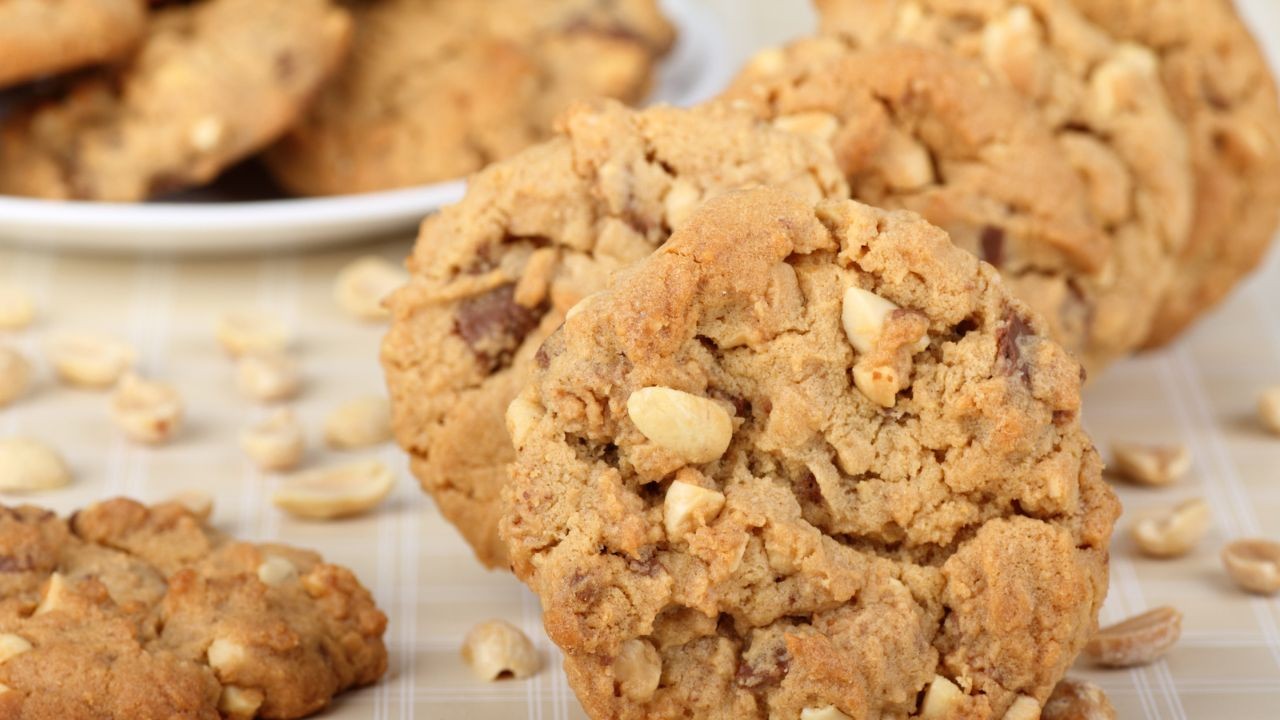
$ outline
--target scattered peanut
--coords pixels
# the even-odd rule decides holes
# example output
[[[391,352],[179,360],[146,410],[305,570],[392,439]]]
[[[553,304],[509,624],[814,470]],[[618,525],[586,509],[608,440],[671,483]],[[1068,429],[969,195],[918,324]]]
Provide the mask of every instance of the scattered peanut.
[[[1182,613],[1171,607],[1164,606],[1130,618],[1098,631],[1085,647],[1084,654],[1097,664],[1109,667],[1130,667],[1149,664],[1159,659],[1175,645],[1181,634]]]
[[[33,440],[17,438],[0,439],[0,491],[33,491],[53,489],[67,485],[71,479],[70,470],[59,454],[50,448]]]
[[[1039,702],[1035,698],[1024,695],[1019,695],[1003,716],[1003,720],[1039,720],[1041,713],[1041,707]]]
[[[53,338],[48,346],[49,359],[58,377],[68,384],[87,388],[102,389],[113,386],[125,372],[132,368],[135,360],[135,351],[124,343],[107,338],[86,334],[67,334]]]
[[[227,720],[251,720],[256,717],[259,709],[265,700],[265,694],[259,689],[247,689],[232,685],[228,685],[223,688],[218,708],[223,717]]]
[[[33,322],[36,314],[34,302],[26,292],[16,287],[8,286],[0,286],[0,330],[20,330],[25,328]]]
[[[507,678],[523,679],[536,674],[541,666],[540,656],[530,640],[521,630],[508,622],[494,619],[484,622],[472,628],[464,640],[461,653],[464,660],[479,679],[489,681]]]
[[[17,351],[6,347],[0,347],[0,407],[4,407],[12,403],[25,393],[30,383],[31,371],[31,366],[24,356]]]
[[[634,701],[643,702],[652,698],[658,687],[661,679],[662,661],[657,650],[649,640],[633,638],[624,642],[612,664],[614,679],[623,695]]]
[[[144,380],[129,372],[121,380],[112,398],[112,413],[116,423],[130,439],[141,443],[156,444],[166,442],[176,434],[181,427],[184,417],[184,404],[176,389],[167,384]]]
[[[33,647],[29,641],[18,635],[10,633],[0,634],[0,664],[3,664],[14,657],[31,650]]]
[[[1116,711],[1100,687],[1092,683],[1065,677],[1056,687],[1045,705],[1041,714],[1042,720],[1116,720]]]
[[[266,353],[250,352],[241,356],[237,368],[237,384],[243,394],[252,399],[263,402],[275,402],[293,398],[298,392],[301,385],[301,374],[296,362],[284,353]]]
[[[949,716],[964,698],[964,693],[954,682],[947,678],[937,674],[926,691],[921,706],[920,719],[925,720],[941,720]]]
[[[370,396],[347,402],[335,409],[328,417],[325,424],[325,438],[328,445],[336,449],[356,449],[380,444],[389,441],[392,436],[390,403],[386,397]]]
[[[1151,557],[1164,558],[1180,557],[1192,551],[1207,533],[1211,526],[1211,517],[1209,505],[1200,499],[1192,499],[1172,507],[1156,509],[1140,517],[1131,528],[1131,535],[1140,550]]]
[[[850,716],[844,713],[837,708],[831,705],[819,707],[811,707],[802,709],[800,716],[800,720],[851,720]]]
[[[1166,486],[1182,478],[1191,467],[1191,455],[1189,449],[1182,445],[1165,446],[1143,445],[1131,443],[1113,443],[1112,451],[1116,472],[1126,479],[1147,486]]]
[[[359,319],[372,321],[386,319],[390,313],[383,304],[384,298],[409,281],[408,273],[402,268],[381,257],[367,256],[355,260],[340,270],[336,277],[334,288],[335,300],[341,309],[350,315]]]
[[[1276,386],[1265,389],[1259,398],[1257,411],[1259,420],[1266,429],[1273,434],[1280,435],[1280,386]]]
[[[184,490],[170,497],[166,502],[179,504],[188,510],[196,517],[202,520],[208,520],[212,513],[214,506],[214,499],[207,493],[197,490]]]
[[[630,393],[627,403],[628,414],[640,432],[657,445],[670,451],[691,463],[704,463],[716,460],[727,450],[733,435],[733,419],[727,410],[712,399],[665,387],[647,387]]]
[[[238,313],[229,313],[219,319],[216,330],[216,335],[219,342],[230,355],[237,357],[251,352],[258,353],[282,353],[287,349],[288,339],[284,326],[278,319],[260,314]]]
[[[708,524],[720,513],[725,503],[725,496],[719,491],[677,480],[670,485],[665,496],[664,505],[664,525],[669,538],[678,539]]]
[[[1280,543],[1263,539],[1241,539],[1228,544],[1222,551],[1222,560],[1229,575],[1237,585],[1249,592],[1266,595],[1274,595],[1280,592]]]
[[[376,461],[364,461],[334,468],[323,468],[294,476],[284,481],[273,497],[273,501],[276,506],[296,516],[314,519],[332,519],[356,515],[373,509],[389,495],[394,486],[395,477],[383,463]]]
[[[300,463],[305,451],[305,443],[303,431],[293,412],[288,409],[280,409],[243,432],[240,439],[242,451],[263,471],[280,471],[292,469]]]
[[[298,571],[295,565],[285,558],[274,555],[267,555],[257,569],[257,575],[260,581],[269,586],[278,586],[298,578]]]

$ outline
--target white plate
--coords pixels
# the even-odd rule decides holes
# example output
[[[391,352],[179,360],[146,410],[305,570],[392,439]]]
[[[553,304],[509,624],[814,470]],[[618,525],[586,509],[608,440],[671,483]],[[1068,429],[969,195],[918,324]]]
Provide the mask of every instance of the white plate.
[[[212,190],[194,193],[177,201],[135,204],[53,201],[0,197],[0,242],[41,247],[113,252],[151,252],[188,254],[266,252],[384,237],[394,233],[410,233],[427,213],[461,198],[466,184],[460,180],[406,189],[329,198],[228,201],[223,188],[233,195],[241,190],[224,182]],[[729,52],[722,22],[711,10],[693,0],[663,0],[663,7],[679,30],[679,42],[660,70],[654,101],[686,107],[714,96],[727,84],[734,70],[728,63]]]

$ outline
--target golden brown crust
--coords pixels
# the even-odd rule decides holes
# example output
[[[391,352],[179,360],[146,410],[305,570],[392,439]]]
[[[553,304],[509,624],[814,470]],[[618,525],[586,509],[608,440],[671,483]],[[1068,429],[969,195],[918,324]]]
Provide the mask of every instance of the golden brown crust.
[[[0,87],[92,65],[121,59],[134,49],[144,37],[147,20],[146,0],[7,0],[0,8]]]

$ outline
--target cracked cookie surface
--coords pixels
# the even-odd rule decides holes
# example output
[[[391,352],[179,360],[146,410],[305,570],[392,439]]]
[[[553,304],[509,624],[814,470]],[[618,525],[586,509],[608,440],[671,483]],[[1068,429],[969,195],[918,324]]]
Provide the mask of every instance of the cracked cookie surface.
[[[178,504],[147,506],[119,498],[91,506],[65,520],[33,506],[0,507],[0,562],[5,568],[0,597],[0,716],[22,720],[89,717],[115,720],[183,717],[213,720],[250,717],[297,718],[321,710],[341,691],[376,681],[386,670],[385,617],[349,570],[325,563],[317,554],[280,545],[241,543],[221,535]]]
[[[146,0],[6,0],[0,3],[0,88],[81,67],[120,59],[134,49],[145,34],[147,19]]]
[[[502,528],[515,572],[541,597],[548,634],[565,652],[568,678],[592,718],[784,718],[811,717],[904,718],[917,712],[925,690],[951,717],[1000,718],[1014,703],[1042,705],[1092,632],[1107,585],[1107,543],[1119,506],[1101,478],[1099,458],[1079,425],[1080,366],[1042,333],[1041,321],[1005,291],[998,274],[912,213],[880,211],[852,201],[809,203],[766,189],[709,200],[662,248],[577,309],[539,351],[532,382],[510,407],[506,420],[517,449]]]
[[[825,197],[847,197],[848,190],[824,143],[771,128],[745,113],[721,107],[682,110],[660,107],[635,112],[613,102],[596,108],[580,107],[565,115],[559,136],[475,176],[463,201],[427,219],[409,264],[413,280],[389,299],[394,319],[381,353],[393,404],[397,440],[410,454],[413,471],[487,566],[506,566],[506,553],[495,532],[499,513],[498,495],[514,452],[503,428],[503,412],[530,375],[538,345],[559,325],[569,307],[605,286],[609,275],[650,254],[706,198],[738,188],[763,184],[781,187],[812,202]]]
[[[264,3],[253,0],[209,0],[166,8],[156,11],[141,49],[128,62],[72,84],[63,96],[15,111],[0,129],[0,192],[45,198],[120,201],[137,201],[209,182],[227,167],[266,146],[293,124],[344,56],[350,33],[350,16],[328,0],[299,0]]]
[[[651,84],[657,63],[674,42],[673,30],[653,0],[426,0],[379,0],[349,5],[357,20],[351,60],[303,121],[269,156],[270,165],[283,185],[300,194],[323,195],[371,191],[460,178],[549,136],[555,116],[575,101],[607,96],[630,103],[642,101]]]
[[[1230,0],[1071,0],[1095,23],[1118,37],[1148,46],[1159,56],[1161,75],[1173,108],[1188,129],[1195,186],[1195,204],[1189,241],[1178,259],[1174,284],[1162,299],[1147,345],[1157,346],[1172,340],[1193,320],[1219,302],[1264,257],[1280,222],[1280,98],[1266,59]]]
[[[1089,324],[1094,344],[1105,350],[1103,357],[1113,359],[1139,348],[1150,331],[1160,299],[1175,281],[1175,261],[1186,245],[1191,221],[1193,190],[1187,134],[1170,104],[1160,79],[1160,60],[1150,50],[1132,43],[1117,42],[1081,14],[1068,0],[817,0],[824,32],[844,36],[865,47],[896,42],[909,42],[944,48],[983,63],[992,75],[1030,102],[1059,140],[1060,153],[1076,168],[1086,187],[1092,214],[1109,239],[1109,251],[1095,281],[1104,286]]]

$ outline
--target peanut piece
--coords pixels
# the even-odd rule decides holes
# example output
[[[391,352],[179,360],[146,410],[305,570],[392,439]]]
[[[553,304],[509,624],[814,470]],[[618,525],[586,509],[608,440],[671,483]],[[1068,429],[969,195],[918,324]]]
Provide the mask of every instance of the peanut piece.
[[[909,191],[916,190],[934,182],[933,161],[924,145],[909,135],[895,129],[887,134],[878,156],[878,168],[888,187],[901,191]]]
[[[613,662],[612,667],[615,681],[624,696],[634,701],[643,702],[652,698],[658,687],[661,679],[662,661],[657,649],[647,640],[634,638],[624,642]]]
[[[842,323],[847,337],[854,348],[860,353],[869,353],[874,349],[891,314],[900,309],[896,304],[862,288],[850,287],[844,294],[842,309]],[[926,335],[914,341],[910,348],[914,352],[920,352],[929,347],[929,339]]]
[[[1266,595],[1274,595],[1280,592],[1280,543],[1263,539],[1242,539],[1229,544],[1222,550],[1222,560],[1229,575],[1237,585],[1249,592]]]
[[[802,709],[800,716],[800,720],[851,720],[850,716],[844,713],[837,708],[831,705],[819,707],[811,707]]]
[[[954,682],[947,678],[936,674],[926,691],[921,706],[920,716],[921,720],[940,720],[947,717],[963,701],[964,693]]]
[[[861,356],[853,368],[854,385],[872,401],[883,407],[894,407],[898,392],[907,384],[912,368],[912,355],[928,347],[927,319],[918,313],[901,309],[893,303],[875,294],[857,287],[852,287],[845,291],[842,312],[842,322],[847,338]]]
[[[22,354],[15,350],[5,347],[0,347],[0,408],[10,405],[27,391],[30,383],[31,373],[31,365]]]
[[[1116,711],[1100,687],[1092,683],[1065,677],[1056,687],[1045,705],[1041,715],[1042,720],[1116,720]]]
[[[340,406],[331,413],[325,422],[325,439],[329,446],[335,449],[354,449],[367,447],[387,442],[392,438],[390,403],[386,397],[370,396],[350,401]]]
[[[1131,528],[1131,536],[1141,551],[1148,556],[1160,558],[1172,558],[1187,555],[1203,538],[1211,527],[1211,517],[1209,505],[1200,499],[1192,499],[1170,508],[1163,508],[1152,511],[1139,518]]]
[[[1041,707],[1038,701],[1031,697],[1020,694],[1003,716],[1003,720],[1039,720],[1041,713]]]
[[[299,464],[305,452],[305,443],[303,431],[293,412],[288,409],[279,409],[262,421],[253,425],[243,432],[240,439],[242,451],[263,471],[280,471],[292,469]]]
[[[228,685],[223,688],[219,701],[218,709],[226,720],[252,720],[265,700],[265,694],[259,689],[247,689],[232,685]]]
[[[540,656],[530,640],[519,628],[503,620],[490,620],[473,627],[465,638],[461,652],[464,660],[480,680],[493,681],[507,677],[522,679],[536,674],[541,666]]]
[[[0,634],[0,664],[3,664],[15,657],[33,649],[32,644],[24,638],[18,635],[10,633]]]
[[[1263,427],[1273,434],[1280,435],[1280,385],[1264,390],[1259,399],[1257,411],[1258,417]]]
[[[243,645],[235,641],[224,638],[216,638],[206,650],[206,657],[210,667],[221,677],[232,673],[246,662],[248,658],[248,649]]]
[[[122,378],[112,398],[112,413],[116,423],[130,439],[141,443],[158,444],[167,441],[180,430],[184,417],[184,404],[176,389],[168,384],[146,381],[130,373]]]
[[[298,571],[295,565],[285,558],[274,555],[267,555],[257,569],[257,575],[260,581],[269,586],[278,586],[298,578]]]
[[[288,341],[284,326],[279,320],[257,313],[227,313],[219,319],[216,330],[216,336],[219,342],[230,355],[237,357],[252,352],[265,354],[282,353],[287,349]]]
[[[732,416],[719,404],[708,398],[669,388],[657,386],[644,388],[632,392],[627,401],[628,414],[637,428],[646,438],[690,463],[707,463],[720,458],[728,448],[733,434]]]
[[[26,292],[16,287],[8,286],[0,286],[0,330],[7,330],[14,331],[26,328],[33,322],[36,314],[34,302]]]
[[[192,515],[201,520],[208,520],[212,513],[214,505],[214,499],[207,493],[197,490],[184,490],[170,497],[166,502],[179,504],[190,511]]]
[[[390,313],[384,304],[385,298],[409,281],[408,273],[401,267],[381,257],[367,256],[355,260],[340,270],[336,277],[333,291],[335,300],[340,308],[349,315],[355,318],[368,321],[377,321],[389,318]]]
[[[1182,613],[1172,607],[1164,606],[1130,618],[1098,631],[1085,647],[1084,654],[1098,665],[1122,668],[1149,664],[1159,659],[1175,645],[1181,634]]]
[[[297,475],[285,480],[274,495],[273,502],[276,506],[298,517],[314,519],[333,519],[355,515],[369,511],[379,504],[391,493],[395,483],[394,475],[383,463],[376,461],[365,461],[334,468],[324,468]]]
[[[721,492],[678,480],[670,485],[664,500],[664,525],[669,538],[677,540],[701,527],[708,525],[721,511],[725,503],[725,497]]]
[[[1146,445],[1130,443],[1113,443],[1112,450],[1116,472],[1126,479],[1142,485],[1159,487],[1168,485],[1184,477],[1191,465],[1191,453],[1185,445],[1162,446]]]
[[[58,610],[65,605],[69,590],[64,576],[58,572],[54,572],[50,577],[44,589],[44,593],[33,614],[39,616]]]
[[[540,248],[532,253],[525,264],[522,274],[513,291],[513,301],[524,307],[537,308],[545,300],[559,260],[559,251],[553,248]]]
[[[702,191],[691,181],[686,178],[677,178],[668,190],[664,200],[664,209],[668,224],[673,229],[681,227],[697,207],[702,199]]]
[[[533,398],[533,394],[530,392],[519,395],[509,404],[505,417],[507,431],[513,442],[513,446],[518,449],[524,445],[527,440],[537,418],[542,413],[542,408]]]
[[[799,113],[778,117],[773,123],[774,127],[784,131],[809,137],[829,145],[839,129],[839,123],[836,117],[829,113],[816,111]]]
[[[130,346],[114,340],[87,334],[65,334],[53,338],[47,348],[49,359],[58,377],[64,382],[76,386],[94,389],[103,389],[114,385],[124,373],[132,367],[135,361],[135,352]]]
[[[251,352],[240,357],[237,368],[237,384],[242,393],[251,399],[263,402],[274,402],[290,399],[297,395],[301,385],[301,374],[295,361],[283,353],[263,353]]]
[[[66,486],[71,480],[70,470],[59,454],[47,446],[31,440],[16,438],[0,439],[0,491],[14,492],[46,490]]]

